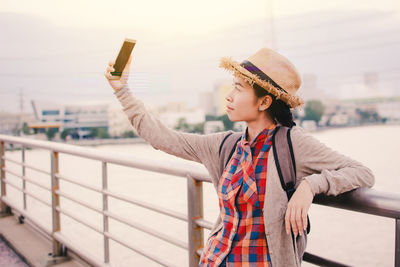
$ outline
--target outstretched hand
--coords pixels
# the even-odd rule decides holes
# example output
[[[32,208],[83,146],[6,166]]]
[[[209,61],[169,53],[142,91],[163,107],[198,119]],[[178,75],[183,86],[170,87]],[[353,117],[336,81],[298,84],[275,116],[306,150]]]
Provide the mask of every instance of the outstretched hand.
[[[115,79],[110,79],[111,75],[110,71],[111,72],[115,71],[114,67],[115,61],[116,60],[111,60],[109,63],[105,73],[104,74],[112,88],[115,90],[113,91],[117,91],[123,87],[123,85],[127,84],[128,82],[130,67],[132,56],[130,56],[124,69],[121,75],[121,78],[117,80]]]
[[[311,188],[309,184],[305,179],[300,184],[291,198],[289,202],[285,217],[285,226],[287,234],[292,230],[296,238],[299,233],[300,237],[307,228],[307,214],[310,206],[311,206],[314,195],[313,194]]]

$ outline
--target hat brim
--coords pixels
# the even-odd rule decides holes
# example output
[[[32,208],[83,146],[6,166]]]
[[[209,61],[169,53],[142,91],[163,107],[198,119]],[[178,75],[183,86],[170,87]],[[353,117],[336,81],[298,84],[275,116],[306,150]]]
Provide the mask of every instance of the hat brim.
[[[242,78],[252,86],[255,83],[260,86],[267,91],[275,96],[276,98],[281,100],[287,104],[292,108],[295,108],[304,104],[304,102],[299,96],[290,94],[283,91],[275,87],[268,82],[262,79],[257,75],[252,73],[243,67],[237,62],[233,60],[229,57],[222,57],[220,63],[220,67],[225,69],[229,71],[232,71],[234,76]]]

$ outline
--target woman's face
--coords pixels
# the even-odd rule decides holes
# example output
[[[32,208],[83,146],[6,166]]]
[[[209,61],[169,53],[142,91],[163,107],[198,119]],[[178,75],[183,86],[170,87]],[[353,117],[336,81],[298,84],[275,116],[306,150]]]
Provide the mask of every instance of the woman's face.
[[[233,83],[233,89],[227,94],[225,98],[228,102],[226,108],[228,116],[231,121],[245,121],[247,122],[255,120],[259,117],[260,113],[258,110],[259,104],[253,88],[246,82],[245,83],[244,79],[235,77]]]

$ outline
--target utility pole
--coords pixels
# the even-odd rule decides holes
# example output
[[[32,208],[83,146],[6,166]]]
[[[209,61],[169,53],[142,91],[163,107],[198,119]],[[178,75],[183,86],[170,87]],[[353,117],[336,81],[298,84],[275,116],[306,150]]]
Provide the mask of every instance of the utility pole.
[[[24,89],[20,88],[20,102],[19,119],[19,124],[18,122],[20,132],[19,133],[20,136],[23,135],[23,124],[22,119],[24,106],[23,105],[23,90]]]

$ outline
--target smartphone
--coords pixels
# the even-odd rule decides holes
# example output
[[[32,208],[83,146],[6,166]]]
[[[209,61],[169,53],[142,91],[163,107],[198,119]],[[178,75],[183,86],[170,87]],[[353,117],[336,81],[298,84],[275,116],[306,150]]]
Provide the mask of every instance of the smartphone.
[[[122,72],[126,65],[132,51],[136,43],[136,40],[126,38],[123,43],[116,60],[114,66],[114,72],[109,73],[111,74],[110,80],[111,79],[120,79]]]

